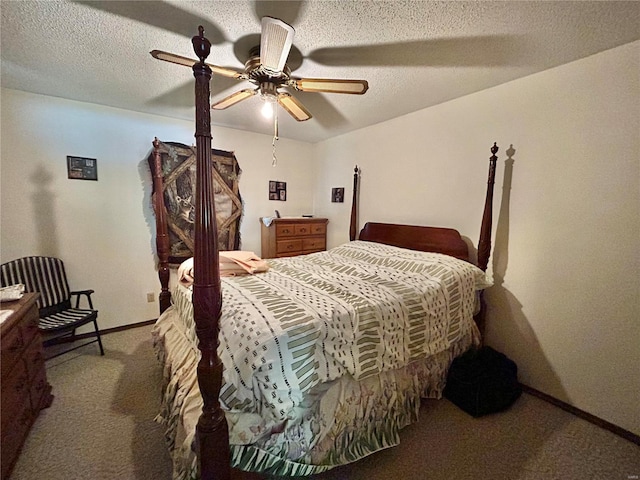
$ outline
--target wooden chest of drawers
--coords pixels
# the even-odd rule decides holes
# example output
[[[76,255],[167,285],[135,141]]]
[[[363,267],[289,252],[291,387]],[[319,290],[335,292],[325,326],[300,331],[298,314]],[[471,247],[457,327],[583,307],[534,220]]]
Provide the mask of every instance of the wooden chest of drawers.
[[[326,236],[328,219],[324,218],[274,218],[268,228],[261,220],[261,258],[271,258],[293,256],[326,250]]]
[[[51,387],[47,382],[42,342],[38,327],[38,309],[36,303],[39,294],[27,293],[21,299],[13,302],[2,303],[3,314],[8,310],[12,311],[0,325],[1,415],[1,479],[7,479],[30,429],[42,408],[48,407],[52,402]]]

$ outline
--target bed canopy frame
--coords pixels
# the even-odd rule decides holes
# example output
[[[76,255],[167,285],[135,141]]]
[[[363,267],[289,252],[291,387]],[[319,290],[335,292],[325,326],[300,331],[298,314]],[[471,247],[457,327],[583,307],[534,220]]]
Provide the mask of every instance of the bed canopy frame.
[[[204,35],[204,27],[198,26],[199,34],[191,39],[198,61],[192,67],[195,80],[195,103],[196,175],[193,303],[194,317],[201,356],[197,369],[198,383],[203,401],[203,409],[196,428],[196,450],[202,480],[228,480],[236,477],[230,465],[230,449],[227,423],[218,399],[222,383],[222,364],[217,352],[222,302],[217,228],[215,210],[213,176],[200,174],[212,170],[211,150],[210,83],[212,71],[205,61],[209,54],[211,45]],[[367,223],[359,234],[359,239],[425,251],[443,253],[471,262],[467,245],[455,229],[376,223]],[[169,263],[169,236],[163,194],[163,182],[158,138],[154,142],[153,204],[156,218],[156,245],[159,263],[158,272],[161,288],[159,299],[161,314],[171,305],[171,295],[169,289],[170,270]],[[494,142],[491,152],[487,188],[478,247],[477,264],[484,272],[487,268],[491,247],[493,190],[498,147]],[[352,203],[349,234],[351,240],[356,240],[359,170],[356,166],[354,173]],[[483,307],[476,319],[479,329],[483,331]]]

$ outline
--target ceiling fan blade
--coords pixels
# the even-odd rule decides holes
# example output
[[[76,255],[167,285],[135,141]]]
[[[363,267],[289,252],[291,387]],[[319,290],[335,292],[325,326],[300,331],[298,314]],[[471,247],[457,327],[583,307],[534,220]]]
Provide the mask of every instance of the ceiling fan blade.
[[[284,92],[280,92],[278,95],[278,101],[287,112],[294,118],[298,121],[305,121],[313,117],[312,116],[311,113],[294,97],[288,93]]]
[[[152,50],[150,53],[154,58],[176,64],[192,67],[197,61],[190,58],[158,50]],[[211,69],[214,74],[239,80],[243,80],[247,78],[243,72],[239,72],[230,68],[217,66],[212,64],[206,63]]]
[[[340,93],[347,94],[364,94],[368,89],[368,82],[364,80],[327,79],[319,79],[311,78],[307,79],[303,78],[301,79],[291,79],[289,85],[298,90],[308,92]]]
[[[293,43],[294,31],[293,27],[278,19],[270,17],[262,17],[262,32],[260,46],[260,62],[264,68],[276,72],[282,72]]]
[[[234,105],[256,94],[258,89],[243,89],[243,90],[236,92],[213,104],[210,108],[217,110],[222,110]]]
[[[159,50],[152,50],[150,53],[153,57],[160,60],[169,62],[190,67],[196,63],[196,60],[170,53]]]

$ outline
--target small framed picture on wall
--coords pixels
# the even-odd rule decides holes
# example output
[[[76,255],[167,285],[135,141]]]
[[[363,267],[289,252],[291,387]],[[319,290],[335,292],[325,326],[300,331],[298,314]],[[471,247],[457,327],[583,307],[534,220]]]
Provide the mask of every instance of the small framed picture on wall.
[[[331,201],[334,203],[343,203],[344,201],[344,187],[338,187],[336,188],[332,188]]]
[[[276,181],[269,181],[269,200],[286,201],[287,194],[286,193],[286,182]]]
[[[97,160],[92,158],[88,158],[71,156],[67,156],[68,178],[73,179],[91,180],[98,181],[97,172]]]

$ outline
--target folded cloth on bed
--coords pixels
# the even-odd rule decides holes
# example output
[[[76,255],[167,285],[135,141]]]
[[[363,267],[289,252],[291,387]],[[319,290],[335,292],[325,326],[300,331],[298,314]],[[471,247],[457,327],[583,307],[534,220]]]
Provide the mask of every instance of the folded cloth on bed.
[[[219,256],[220,276],[232,276],[252,274],[268,271],[269,266],[266,261],[257,256],[254,252],[246,251],[220,251]],[[189,258],[181,264],[178,270],[178,276],[180,283],[186,286],[192,285],[194,281],[193,266],[193,258]]]
[[[238,266],[245,270],[245,273],[253,274],[267,271],[269,267],[266,261],[262,259],[253,252],[245,251],[223,251],[219,253],[221,270],[238,268]]]

